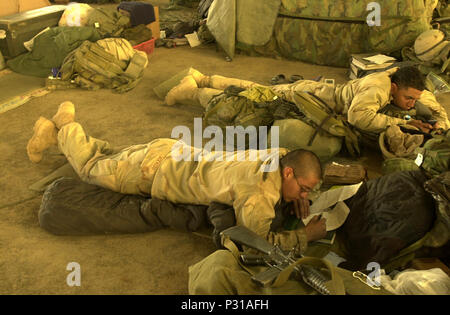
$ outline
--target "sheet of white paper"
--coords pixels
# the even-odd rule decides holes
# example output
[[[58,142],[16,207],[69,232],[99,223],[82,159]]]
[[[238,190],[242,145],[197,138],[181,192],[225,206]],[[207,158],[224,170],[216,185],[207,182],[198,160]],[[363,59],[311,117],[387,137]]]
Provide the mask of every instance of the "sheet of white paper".
[[[372,62],[376,64],[383,64],[389,62],[396,61],[396,59],[395,58],[380,54],[376,54],[378,55],[362,58],[368,61]]]
[[[350,211],[350,210],[347,206],[343,201],[339,201],[333,209],[329,211],[322,212],[322,218],[326,218],[326,230],[329,231],[335,230],[344,224],[345,221]],[[307,218],[303,219],[303,222],[306,226],[312,218],[318,214],[310,214]]]
[[[322,212],[326,209],[329,208],[338,202],[345,200],[349,198],[354,195],[362,184],[362,182],[352,185],[348,185],[340,187],[335,189],[331,189],[321,194],[313,203],[310,208],[310,214],[316,214]]]
[[[187,34],[185,36],[189,43],[190,47],[195,47],[201,45],[201,42],[198,37],[197,32],[193,32],[195,33]]]

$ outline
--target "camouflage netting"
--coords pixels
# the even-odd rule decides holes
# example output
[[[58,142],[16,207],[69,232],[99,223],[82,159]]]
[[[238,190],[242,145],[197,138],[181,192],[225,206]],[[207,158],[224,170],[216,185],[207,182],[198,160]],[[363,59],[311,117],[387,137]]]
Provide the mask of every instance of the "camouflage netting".
[[[376,1],[380,6],[381,26],[368,26],[367,18],[374,10],[367,10],[367,5],[374,1],[368,0],[345,0],[341,1],[321,0],[281,0],[281,4],[274,24],[272,36],[268,42],[263,45],[253,45],[239,41],[239,33],[242,33],[243,23],[247,27],[252,24],[247,17],[245,22],[239,19],[247,16],[244,10],[251,12],[259,11],[252,7],[244,5],[249,0],[227,0],[226,2],[235,7],[236,48],[250,54],[273,56],[282,56],[286,58],[304,61],[316,64],[346,67],[351,53],[376,52],[389,54],[400,51],[403,47],[412,45],[418,35],[431,28],[430,24],[434,10],[438,4],[438,0],[401,0],[397,1],[383,0]],[[249,16],[253,18],[255,31],[259,24],[253,14]],[[229,56],[233,58],[234,51],[225,50]],[[210,30],[219,42],[214,30]],[[259,20],[268,19],[260,15]]]

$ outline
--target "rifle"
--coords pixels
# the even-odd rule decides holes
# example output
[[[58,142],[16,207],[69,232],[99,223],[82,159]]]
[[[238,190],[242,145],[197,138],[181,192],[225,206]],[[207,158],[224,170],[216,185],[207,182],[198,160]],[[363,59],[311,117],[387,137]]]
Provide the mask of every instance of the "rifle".
[[[286,255],[278,245],[272,245],[269,242],[243,226],[234,226],[221,232],[223,243],[224,236],[237,243],[260,251],[263,255],[240,254],[240,258],[241,262],[246,265],[266,265],[270,268],[252,277],[251,280],[262,287],[267,287],[276,279],[280,272],[296,262],[292,251]],[[310,286],[321,294],[330,296],[330,292],[325,283],[332,279],[316,268],[310,265],[303,264],[294,266],[293,270],[293,274],[296,279],[301,279]]]

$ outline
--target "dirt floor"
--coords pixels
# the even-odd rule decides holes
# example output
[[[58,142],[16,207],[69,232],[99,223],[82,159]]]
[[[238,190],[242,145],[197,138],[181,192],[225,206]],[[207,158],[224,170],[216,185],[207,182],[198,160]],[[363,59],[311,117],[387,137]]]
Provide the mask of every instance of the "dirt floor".
[[[40,164],[33,164],[27,159],[26,144],[31,136],[34,122],[41,116],[51,118],[62,101],[71,100],[76,106],[76,118],[91,136],[107,140],[116,146],[144,143],[159,137],[170,137],[172,128],[178,125],[193,127],[194,117],[201,117],[203,109],[191,106],[181,106],[167,107],[154,93],[152,88],[179,71],[191,66],[206,74],[219,74],[268,84],[272,76],[281,73],[288,75],[300,74],[307,78],[314,78],[320,75],[335,79],[339,83],[346,81],[347,69],[316,66],[292,61],[250,57],[238,54],[232,62],[226,62],[223,54],[217,52],[214,45],[197,47],[157,48],[151,56],[143,79],[135,89],[125,94],[116,94],[108,90],[95,91],[71,90],[55,91],[45,96],[34,99],[20,107],[0,115],[0,294],[188,294],[188,267],[216,250],[211,240],[189,233],[167,230],[135,235],[118,235],[74,237],[52,235],[39,227],[38,215],[42,194],[31,191],[28,187],[65,163],[65,158],[55,150],[49,150]],[[81,286],[69,287],[65,280],[71,271],[65,269],[70,262],[77,262],[81,267]],[[379,167],[378,157],[369,160],[371,174],[375,176]]]

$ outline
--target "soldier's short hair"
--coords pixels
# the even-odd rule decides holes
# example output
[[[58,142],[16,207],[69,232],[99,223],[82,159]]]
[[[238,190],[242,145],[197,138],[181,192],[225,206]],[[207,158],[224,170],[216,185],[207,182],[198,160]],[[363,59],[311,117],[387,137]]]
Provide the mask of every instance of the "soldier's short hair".
[[[396,84],[400,88],[413,88],[422,91],[425,89],[425,85],[422,73],[418,69],[417,67],[413,66],[407,66],[401,68],[394,73],[391,78],[391,82]]]
[[[317,155],[311,151],[300,149],[290,151],[290,152],[283,157],[280,161],[282,170],[287,167],[291,167],[297,177],[309,177],[313,176],[321,180],[322,174],[322,168],[321,163]]]

